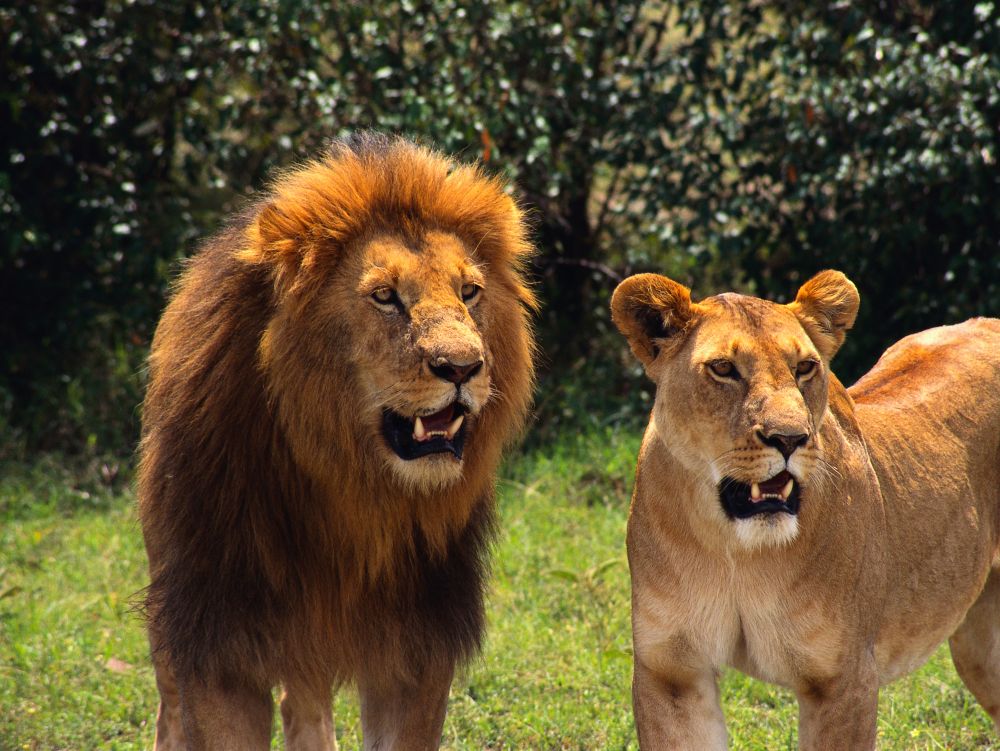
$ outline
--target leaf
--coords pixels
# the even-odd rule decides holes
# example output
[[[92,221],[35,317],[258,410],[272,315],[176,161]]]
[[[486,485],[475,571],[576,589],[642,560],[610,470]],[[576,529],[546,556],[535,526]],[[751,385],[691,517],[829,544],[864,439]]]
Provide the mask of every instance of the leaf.
[[[111,657],[106,662],[104,666],[109,671],[119,674],[126,674],[134,670],[134,666],[115,657]]]
[[[5,598],[11,597],[21,592],[22,588],[18,586],[14,585],[0,590],[0,600],[7,599]]]
[[[621,557],[617,557],[605,561],[592,568],[589,574],[589,578],[595,580],[611,569],[622,565],[624,562]]]
[[[552,570],[548,572],[550,576],[573,582],[579,582],[580,578],[578,574],[567,570]]]
[[[601,655],[605,658],[623,659],[631,660],[633,656],[632,648],[612,648],[604,651]]]

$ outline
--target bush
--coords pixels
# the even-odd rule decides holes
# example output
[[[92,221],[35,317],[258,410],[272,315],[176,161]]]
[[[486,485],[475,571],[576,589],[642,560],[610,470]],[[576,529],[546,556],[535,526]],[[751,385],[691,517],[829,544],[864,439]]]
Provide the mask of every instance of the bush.
[[[862,311],[837,366],[849,377],[859,375],[891,341],[913,331],[978,314],[996,314],[1000,277],[1000,174],[996,162],[1000,145],[1000,17],[994,3],[875,4],[807,4],[764,15],[754,30],[739,33],[715,58],[719,74],[701,87],[706,99],[703,155],[718,147],[718,158],[688,183],[713,192],[694,231],[701,241],[730,255],[756,291],[780,298],[794,294],[797,283],[824,267],[841,268],[860,286]]]
[[[804,3],[544,2],[229,3],[61,0],[0,11],[5,36],[3,118],[7,126],[7,159],[0,163],[0,337],[0,398],[5,422],[31,446],[128,448],[135,435],[142,359],[174,264],[275,167],[315,152],[327,138],[366,126],[416,136],[508,175],[533,213],[540,250],[536,271],[546,308],[540,323],[550,392],[566,372],[593,385],[588,406],[567,417],[560,396],[542,396],[541,421],[552,429],[603,410],[623,418],[641,411],[641,381],[608,325],[607,298],[616,281],[632,271],[657,269],[693,286],[697,295],[732,287],[783,299],[820,267],[840,267],[859,284],[864,299],[857,329],[839,358],[838,369],[849,378],[859,373],[887,343],[910,330],[996,310],[1000,263],[1000,187],[996,165],[1000,116],[1000,16],[994,3]]]

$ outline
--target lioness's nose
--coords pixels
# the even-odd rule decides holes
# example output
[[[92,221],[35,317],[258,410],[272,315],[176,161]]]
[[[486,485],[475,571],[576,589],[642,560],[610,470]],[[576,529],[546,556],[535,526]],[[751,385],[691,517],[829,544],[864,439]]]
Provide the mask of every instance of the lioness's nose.
[[[465,364],[454,363],[443,357],[433,358],[429,363],[429,368],[435,375],[441,378],[457,385],[464,383],[476,375],[482,369],[483,361],[479,360],[471,363]]]
[[[787,460],[796,449],[803,445],[808,441],[809,435],[805,433],[792,434],[772,433],[768,435],[761,431],[758,431],[758,437],[764,444],[777,449],[782,455]]]

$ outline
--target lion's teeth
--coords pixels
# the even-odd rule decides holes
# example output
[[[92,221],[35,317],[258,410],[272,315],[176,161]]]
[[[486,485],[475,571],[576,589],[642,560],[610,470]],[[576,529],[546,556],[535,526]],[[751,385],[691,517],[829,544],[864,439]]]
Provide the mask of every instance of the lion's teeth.
[[[460,415],[452,421],[448,427],[446,435],[449,440],[453,438],[460,428],[464,420],[464,415]]]
[[[755,501],[760,500],[762,496],[760,489],[759,484],[755,482],[751,486],[751,500]]]
[[[428,436],[421,419],[418,415],[414,422],[414,432],[413,437],[418,441],[423,441]]]
[[[789,479],[781,492],[781,496],[783,500],[788,498],[792,491],[794,484],[794,479]]]

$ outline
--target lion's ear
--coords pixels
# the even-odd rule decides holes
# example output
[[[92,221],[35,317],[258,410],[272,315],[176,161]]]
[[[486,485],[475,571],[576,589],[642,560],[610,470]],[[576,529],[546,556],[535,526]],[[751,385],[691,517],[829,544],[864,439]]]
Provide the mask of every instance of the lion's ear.
[[[847,330],[853,327],[859,307],[860,297],[856,287],[842,272],[826,270],[815,275],[800,288],[794,302],[788,304],[824,358],[829,362],[844,342]]]
[[[693,318],[696,306],[692,304],[689,289],[661,275],[648,273],[630,276],[616,288],[611,301],[612,320],[628,341],[632,350],[639,360],[648,368],[658,356],[662,348],[673,340],[679,340]]]
[[[250,246],[243,254],[246,260],[259,262],[269,260],[293,261],[298,254],[301,236],[304,231],[303,223],[295,217],[290,216],[273,203],[267,203],[260,208],[248,228],[247,233]]]
[[[267,203],[260,208],[246,230],[247,246],[236,254],[242,260],[250,263],[270,265],[274,271],[277,284],[283,290],[294,289],[300,268],[309,263],[308,225],[304,218],[290,215],[274,203]]]

